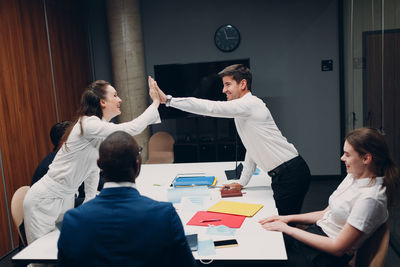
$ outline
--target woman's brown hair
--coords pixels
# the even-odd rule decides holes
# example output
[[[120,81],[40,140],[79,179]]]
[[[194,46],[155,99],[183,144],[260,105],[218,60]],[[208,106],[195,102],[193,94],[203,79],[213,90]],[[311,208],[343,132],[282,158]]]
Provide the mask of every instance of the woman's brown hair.
[[[103,115],[102,109],[100,103],[100,99],[105,99],[106,93],[106,89],[110,84],[109,82],[102,80],[97,80],[90,84],[87,88],[83,93],[81,97],[80,106],[77,112],[76,118],[69,128],[67,130],[63,136],[59,144],[59,148],[65,143],[69,136],[75,124],[79,121],[80,122],[81,136],[83,133],[82,120],[79,120],[84,116],[96,116],[101,119]]]
[[[346,140],[360,156],[370,153],[372,157],[372,171],[378,176],[384,176],[384,183],[388,200],[388,207],[393,207],[396,199],[396,195],[399,184],[399,170],[397,166],[391,158],[387,144],[384,137],[379,130],[372,128],[359,128],[347,133]]]

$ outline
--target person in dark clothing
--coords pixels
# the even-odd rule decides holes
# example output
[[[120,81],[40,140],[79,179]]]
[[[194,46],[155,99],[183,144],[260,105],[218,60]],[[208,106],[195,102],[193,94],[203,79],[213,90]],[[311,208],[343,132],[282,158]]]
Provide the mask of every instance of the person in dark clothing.
[[[183,266],[188,267],[197,265],[185,237],[184,230],[180,219],[172,204],[167,202],[160,202],[141,195],[137,189],[135,182],[140,172],[141,166],[141,150],[134,138],[126,132],[118,131],[108,136],[100,145],[99,152],[98,166],[103,170],[105,181],[103,190],[93,199],[74,209],[68,210],[65,214],[58,243],[58,266],[172,266]]]
[[[56,155],[58,146],[61,139],[66,130],[71,124],[73,122],[67,121],[62,121],[64,122],[57,123],[51,128],[50,133],[50,138],[54,146],[53,151],[46,156],[40,163],[36,169],[33,175],[31,183],[31,187],[34,184],[44,176],[47,172],[49,168],[49,165],[52,163],[55,156]]]

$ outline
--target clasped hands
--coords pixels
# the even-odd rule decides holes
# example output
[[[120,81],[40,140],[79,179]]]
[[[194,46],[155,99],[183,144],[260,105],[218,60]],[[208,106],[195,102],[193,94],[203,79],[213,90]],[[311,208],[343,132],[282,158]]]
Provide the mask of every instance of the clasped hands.
[[[277,231],[285,233],[287,233],[289,229],[292,227],[287,224],[291,221],[289,221],[289,217],[288,216],[284,216],[274,215],[276,216],[271,216],[261,220],[259,222],[262,226],[264,229],[272,231]]]

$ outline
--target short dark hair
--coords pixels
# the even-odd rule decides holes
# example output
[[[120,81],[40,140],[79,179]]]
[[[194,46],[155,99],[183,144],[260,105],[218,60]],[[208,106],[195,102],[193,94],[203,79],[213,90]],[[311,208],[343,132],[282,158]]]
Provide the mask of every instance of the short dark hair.
[[[101,144],[99,150],[99,158],[97,161],[99,168],[102,169],[106,181],[113,182],[135,182],[135,178],[139,175],[141,163],[141,158],[139,152],[139,146],[133,137],[127,133],[122,131],[118,131],[109,135]]]
[[[50,138],[54,146],[54,150],[56,150],[63,135],[66,132],[67,128],[73,123],[70,121],[64,121],[62,122],[57,123],[51,128],[50,133]]]
[[[252,74],[249,68],[242,64],[236,64],[228,66],[218,73],[218,75],[221,79],[222,78],[226,76],[232,76],[234,80],[238,83],[244,79],[246,80],[248,89],[251,90],[252,78]]]

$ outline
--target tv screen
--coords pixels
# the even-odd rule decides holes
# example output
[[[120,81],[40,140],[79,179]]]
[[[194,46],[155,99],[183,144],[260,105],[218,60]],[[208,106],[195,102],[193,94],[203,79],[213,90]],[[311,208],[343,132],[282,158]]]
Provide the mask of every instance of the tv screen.
[[[238,59],[240,60],[235,60],[211,62],[194,63],[184,64],[177,64],[155,65],[154,70],[155,78],[159,86],[166,94],[170,94],[174,97],[194,97],[212,100],[226,100],[226,96],[222,92],[223,86],[221,78],[218,77],[218,73],[226,67],[235,64],[242,64],[250,68],[249,59]],[[162,104],[159,109],[160,114],[162,119],[175,118],[182,118],[196,115],[181,111],[174,108],[167,108]]]

